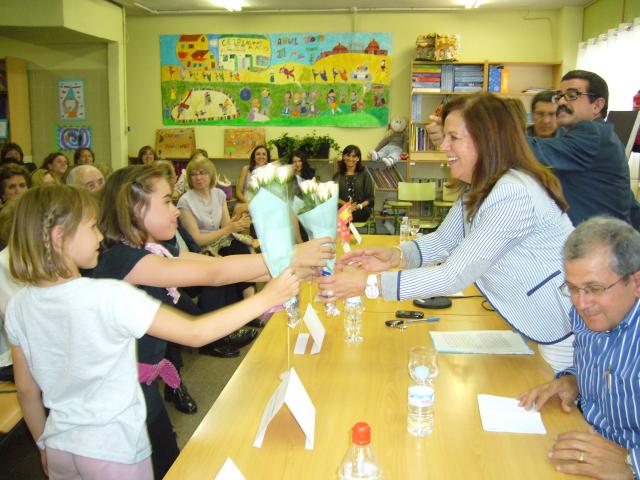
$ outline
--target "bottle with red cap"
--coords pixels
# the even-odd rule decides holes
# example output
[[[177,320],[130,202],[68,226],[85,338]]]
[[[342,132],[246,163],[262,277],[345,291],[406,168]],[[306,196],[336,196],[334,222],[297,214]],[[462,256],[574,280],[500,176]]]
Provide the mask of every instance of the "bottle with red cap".
[[[338,474],[340,480],[378,480],[382,479],[382,470],[379,465],[370,444],[371,440],[371,427],[365,422],[357,422],[352,429],[352,444],[347,453],[339,469]]]

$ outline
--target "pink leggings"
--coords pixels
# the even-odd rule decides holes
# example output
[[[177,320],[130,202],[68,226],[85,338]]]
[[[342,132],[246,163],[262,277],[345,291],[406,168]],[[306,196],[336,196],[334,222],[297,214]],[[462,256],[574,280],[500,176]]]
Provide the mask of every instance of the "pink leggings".
[[[150,457],[136,464],[126,464],[90,458],[51,448],[46,448],[47,463],[49,480],[153,480],[153,472]]]

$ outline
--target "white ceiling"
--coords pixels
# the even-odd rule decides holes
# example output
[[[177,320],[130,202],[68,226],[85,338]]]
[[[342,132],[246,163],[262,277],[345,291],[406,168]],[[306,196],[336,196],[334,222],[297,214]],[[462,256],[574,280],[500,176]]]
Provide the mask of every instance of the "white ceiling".
[[[339,0],[244,0],[243,13],[270,13],[311,10],[316,11],[348,11],[403,10],[411,9],[420,10],[464,10],[464,5],[469,0],[354,0],[347,2]],[[227,11],[215,0],[110,0],[124,6],[128,15],[151,15],[174,14],[207,13],[222,13]],[[566,6],[585,6],[591,0],[480,0],[479,10],[494,9],[554,9]]]

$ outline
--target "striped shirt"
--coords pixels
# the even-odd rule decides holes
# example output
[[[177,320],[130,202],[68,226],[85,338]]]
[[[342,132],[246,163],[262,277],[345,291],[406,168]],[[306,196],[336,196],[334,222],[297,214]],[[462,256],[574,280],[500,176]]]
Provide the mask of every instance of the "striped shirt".
[[[573,228],[567,215],[563,213],[540,185],[531,176],[511,169],[498,180],[475,214],[471,224],[467,223],[462,198],[456,202],[436,232],[402,244],[408,268],[400,272],[385,272],[381,275],[383,296],[388,299],[395,300],[452,294],[465,288],[474,282],[502,318],[521,334],[536,342],[546,344],[555,343],[571,335],[568,315],[571,305],[570,300],[559,293],[559,286],[564,280],[561,256],[561,248]]]
[[[576,377],[580,394],[578,398],[586,420],[602,436],[628,449],[632,462],[635,475],[640,478],[640,300],[638,300],[622,321],[610,332],[596,332],[589,330],[575,309],[571,309],[570,320],[575,335],[574,352],[574,366],[559,374],[571,374]]]

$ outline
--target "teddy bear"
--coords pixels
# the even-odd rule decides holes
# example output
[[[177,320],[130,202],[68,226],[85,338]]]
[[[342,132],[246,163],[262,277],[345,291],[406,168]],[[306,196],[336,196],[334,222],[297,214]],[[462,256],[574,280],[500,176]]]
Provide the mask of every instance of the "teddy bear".
[[[383,139],[379,143],[374,150],[369,153],[369,158],[374,161],[382,161],[388,167],[397,163],[401,158],[405,158],[408,147],[407,120],[403,118],[396,118],[391,121],[389,125],[389,130]]]

